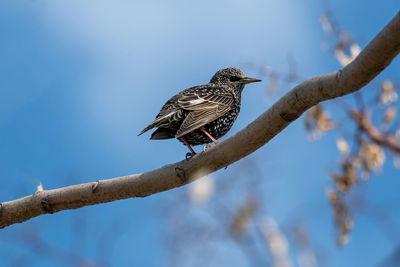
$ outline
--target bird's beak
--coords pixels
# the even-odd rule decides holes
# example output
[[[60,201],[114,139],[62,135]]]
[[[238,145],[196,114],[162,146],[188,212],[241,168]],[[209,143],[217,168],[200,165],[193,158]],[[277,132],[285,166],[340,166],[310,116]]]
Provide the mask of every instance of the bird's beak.
[[[246,77],[244,78],[243,78],[238,82],[245,84],[256,82],[260,82],[262,80]]]

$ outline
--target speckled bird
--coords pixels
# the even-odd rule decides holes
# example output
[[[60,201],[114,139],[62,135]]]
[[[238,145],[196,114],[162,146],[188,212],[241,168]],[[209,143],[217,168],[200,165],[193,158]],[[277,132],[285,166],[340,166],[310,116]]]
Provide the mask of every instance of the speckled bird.
[[[191,152],[189,155],[196,154],[190,145],[195,145],[208,144],[204,147],[210,147],[209,143],[213,142],[218,145],[217,139],[226,134],[232,126],[238,115],[241,105],[241,94],[245,84],[262,81],[260,80],[246,77],[241,70],[232,67],[219,70],[211,79],[209,83],[186,89],[180,92],[174,96],[165,103],[154,121],[141,131],[139,135],[153,128],[158,128],[152,134],[150,139],[165,139],[176,138],[185,144]]]

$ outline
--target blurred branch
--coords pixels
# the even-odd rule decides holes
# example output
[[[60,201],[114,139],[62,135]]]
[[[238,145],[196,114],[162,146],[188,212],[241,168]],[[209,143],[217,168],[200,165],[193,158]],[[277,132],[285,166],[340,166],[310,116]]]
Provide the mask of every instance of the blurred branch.
[[[265,144],[310,108],[320,102],[352,93],[360,89],[387,67],[400,51],[400,13],[398,13],[352,62],[336,72],[320,76],[307,80],[295,87],[259,117],[238,133],[205,152],[199,154],[190,159],[171,164],[149,172],[82,184],[51,190],[39,190],[32,195],[0,204],[0,229],[12,224],[25,221],[42,214],[50,213],[132,197],[143,197],[184,185],[215,171],[227,166],[250,154]]]
[[[361,130],[365,131],[370,138],[376,143],[385,147],[395,152],[400,153],[400,141],[399,143],[394,135],[386,135],[384,134],[376,128],[374,126],[370,120],[365,115],[354,109],[350,109],[349,112],[350,116],[355,120]]]
[[[59,264],[72,265],[70,266],[92,267],[107,266],[107,264],[97,264],[89,261],[77,254],[70,252],[66,251],[63,249],[46,242],[45,240],[41,238],[37,231],[26,231],[24,234],[24,240],[25,245],[29,247],[33,251],[43,258],[46,258],[55,262]]]

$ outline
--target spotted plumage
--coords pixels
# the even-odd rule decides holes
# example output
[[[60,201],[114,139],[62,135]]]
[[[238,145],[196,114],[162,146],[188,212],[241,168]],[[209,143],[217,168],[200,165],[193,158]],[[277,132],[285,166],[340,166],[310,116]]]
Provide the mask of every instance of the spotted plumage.
[[[177,94],[167,101],[161,109],[155,120],[146,127],[139,135],[147,131],[156,127],[158,129],[153,132],[150,139],[163,139],[176,138],[185,143],[194,154],[194,152],[190,145],[197,145],[210,143],[226,134],[232,126],[237,117],[240,110],[241,100],[241,94],[245,84],[260,81],[256,79],[248,78],[237,68],[226,68],[218,71],[212,78],[209,83],[184,90]],[[208,136],[210,135],[215,139],[213,140]]]

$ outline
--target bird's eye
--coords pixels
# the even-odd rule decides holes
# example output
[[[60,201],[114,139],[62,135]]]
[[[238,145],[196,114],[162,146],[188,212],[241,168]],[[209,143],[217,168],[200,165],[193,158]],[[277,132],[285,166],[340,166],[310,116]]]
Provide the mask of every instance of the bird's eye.
[[[241,80],[241,78],[237,76],[233,76],[228,79],[232,82],[236,82]]]

